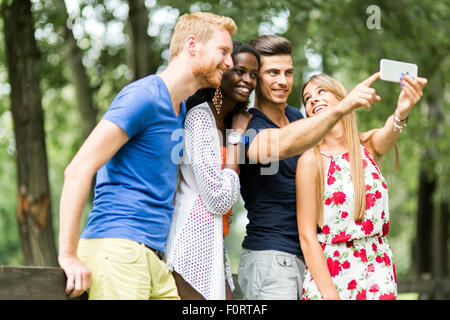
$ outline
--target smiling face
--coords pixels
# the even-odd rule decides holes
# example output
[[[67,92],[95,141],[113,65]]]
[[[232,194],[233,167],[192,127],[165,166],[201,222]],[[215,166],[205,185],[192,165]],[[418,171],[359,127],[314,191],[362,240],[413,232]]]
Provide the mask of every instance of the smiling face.
[[[303,100],[307,116],[311,117],[324,110],[329,107],[332,107],[338,104],[340,100],[329,90],[322,86],[312,81],[305,86],[303,93]]]
[[[216,87],[220,86],[223,75],[228,69],[233,67],[233,62],[231,56],[233,46],[230,33],[224,29],[216,29],[213,36],[205,43],[198,43],[199,47],[193,65],[193,73],[199,82],[201,87]]]
[[[245,102],[248,100],[249,96],[256,86],[258,74],[258,62],[256,58],[253,54],[246,52],[242,52],[233,56],[233,68],[228,70],[224,75],[222,80],[221,87],[223,95],[228,98],[237,102]]]
[[[292,58],[290,55],[274,55],[272,56],[261,56],[261,66],[259,71],[258,84],[257,88],[255,92],[259,103],[268,102],[274,104],[285,104],[292,90],[294,79],[293,77],[294,73]]]

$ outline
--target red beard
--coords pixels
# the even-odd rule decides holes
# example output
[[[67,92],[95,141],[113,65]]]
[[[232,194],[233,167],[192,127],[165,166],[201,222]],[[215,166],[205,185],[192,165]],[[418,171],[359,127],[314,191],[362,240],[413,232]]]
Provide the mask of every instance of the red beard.
[[[218,70],[223,70],[223,72],[227,71],[222,69],[215,61],[206,62],[202,62],[207,59],[201,56],[199,56],[194,63],[192,71],[194,76],[196,77],[200,84],[204,88],[210,88],[208,87],[216,88],[220,86],[221,82],[221,78],[218,74]]]

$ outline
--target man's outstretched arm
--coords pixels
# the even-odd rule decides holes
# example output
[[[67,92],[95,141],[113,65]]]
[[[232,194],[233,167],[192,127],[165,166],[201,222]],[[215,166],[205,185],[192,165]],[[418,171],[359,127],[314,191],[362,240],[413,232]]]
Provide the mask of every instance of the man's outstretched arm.
[[[368,111],[373,103],[380,100],[380,97],[376,95],[375,89],[369,87],[373,82],[379,78],[379,73],[377,72],[354,87],[354,89],[338,104],[327,109],[313,117],[299,120],[279,129],[266,129],[260,132],[251,143],[247,155],[251,161],[262,163],[267,163],[281,160],[301,153],[309,149],[319,143],[332,127],[346,114],[361,107],[365,107]]]

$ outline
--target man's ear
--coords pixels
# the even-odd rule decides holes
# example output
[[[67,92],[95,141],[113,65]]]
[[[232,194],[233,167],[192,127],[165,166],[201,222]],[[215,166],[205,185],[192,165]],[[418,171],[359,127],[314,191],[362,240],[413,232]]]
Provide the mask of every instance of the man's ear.
[[[198,48],[198,42],[195,36],[193,35],[189,35],[186,39],[185,44],[187,52],[192,56],[195,56],[197,52]]]

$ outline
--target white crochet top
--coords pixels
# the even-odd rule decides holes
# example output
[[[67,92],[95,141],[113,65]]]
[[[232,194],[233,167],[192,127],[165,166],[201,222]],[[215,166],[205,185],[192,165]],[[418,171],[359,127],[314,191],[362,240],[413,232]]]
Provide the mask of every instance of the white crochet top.
[[[234,288],[223,238],[223,220],[222,215],[226,214],[237,200],[239,195],[240,189],[239,177],[235,171],[230,169],[222,169],[221,147],[214,117],[206,102],[192,108],[186,115],[185,124],[183,158],[180,167],[179,183],[175,198],[175,207],[166,247],[166,261],[169,269],[176,271],[196,290],[209,300],[225,300],[225,278],[233,291]]]

